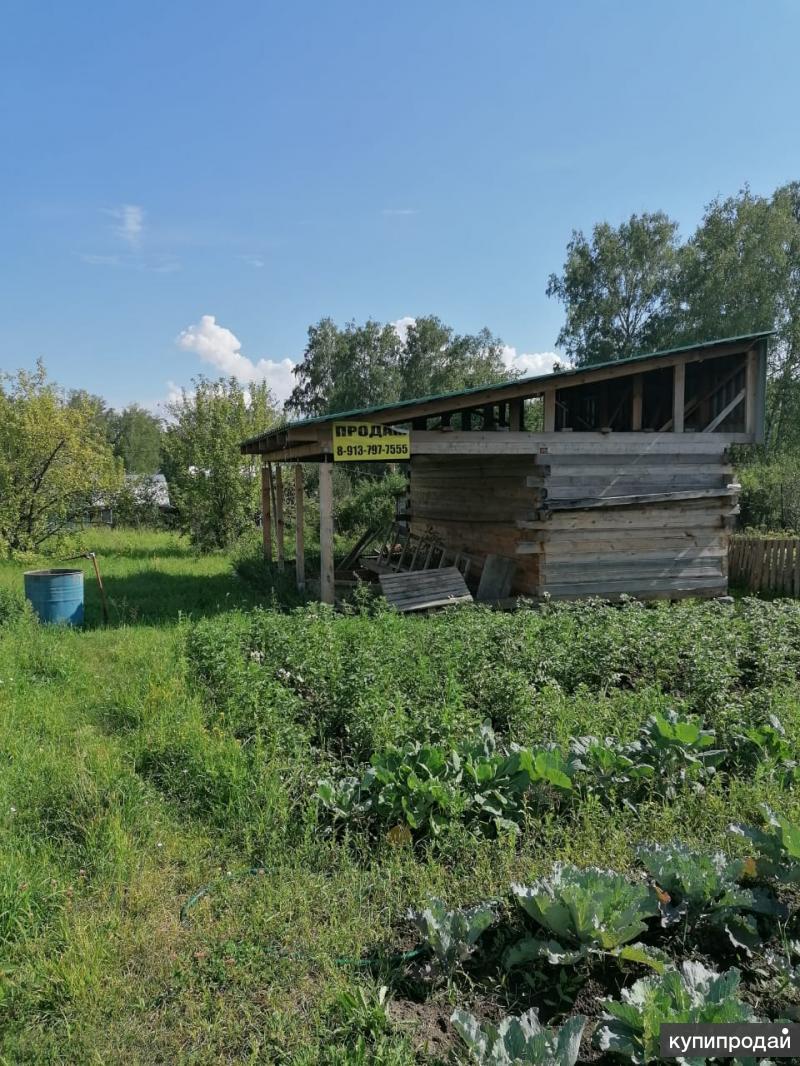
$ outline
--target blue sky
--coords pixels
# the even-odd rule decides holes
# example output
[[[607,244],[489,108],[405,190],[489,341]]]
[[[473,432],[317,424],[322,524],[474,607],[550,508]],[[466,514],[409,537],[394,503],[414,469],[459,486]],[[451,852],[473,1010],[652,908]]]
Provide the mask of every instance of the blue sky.
[[[42,357],[56,381],[101,393],[117,406],[133,401],[154,405],[197,373],[231,368],[244,379],[263,374],[284,393],[310,324],[326,314],[341,322],[436,313],[461,332],[488,326],[516,351],[517,365],[536,366],[536,353],[552,352],[563,313],[544,293],[548,274],[561,266],[571,230],[650,209],[665,209],[690,233],[711,197],[734,193],[747,181],[759,193],[800,175],[800,76],[797,72],[800,5],[792,0],[707,0],[572,2],[433,0],[395,4],[333,0],[294,3],[121,0],[5,0],[0,45],[0,307],[2,314],[0,368],[10,370]]]

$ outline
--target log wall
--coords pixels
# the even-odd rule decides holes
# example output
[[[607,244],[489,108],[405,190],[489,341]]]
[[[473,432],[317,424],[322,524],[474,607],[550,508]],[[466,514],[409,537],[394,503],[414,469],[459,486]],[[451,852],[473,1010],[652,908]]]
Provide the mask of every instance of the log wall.
[[[513,592],[536,597],[573,598],[627,594],[644,598],[721,595],[727,590],[728,541],[737,510],[737,486],[733,484],[723,442],[687,442],[672,434],[654,435],[643,445],[625,447],[623,437],[611,435],[588,449],[578,441],[556,433],[529,455],[458,456],[412,456],[410,498],[411,523],[414,533],[433,533],[452,549],[483,559],[489,553],[517,558],[518,568]]]

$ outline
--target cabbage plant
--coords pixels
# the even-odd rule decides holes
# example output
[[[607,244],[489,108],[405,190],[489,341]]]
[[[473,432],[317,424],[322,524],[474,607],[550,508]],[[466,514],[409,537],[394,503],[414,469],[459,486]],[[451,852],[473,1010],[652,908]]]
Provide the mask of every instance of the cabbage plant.
[[[661,974],[637,980],[631,987],[622,991],[620,1000],[602,1000],[603,1014],[594,1037],[596,1045],[603,1051],[613,1052],[638,1064],[660,1061],[659,1034],[661,1025],[667,1023],[705,1024],[710,1023],[745,1023],[757,1021],[750,1006],[737,997],[741,976],[736,968],[720,974],[694,961],[683,962],[680,970],[670,969]],[[675,1060],[687,1066],[699,1066],[708,1061],[705,1057],[679,1057]]]
[[[742,888],[737,882],[745,875],[746,861],[729,858],[720,851],[709,853],[694,851],[682,845],[674,843],[666,846],[653,845],[640,848],[638,854],[642,864],[657,884],[662,923],[665,928],[681,924],[691,929],[710,926],[724,933],[734,946],[750,952],[760,946],[761,940],[755,915],[774,917],[785,913],[773,895],[759,889]]]
[[[597,794],[602,797],[608,795],[609,790],[628,785],[636,785],[651,780],[655,773],[653,765],[643,760],[641,743],[622,744],[617,738],[609,737],[584,736],[572,739],[571,748],[575,770],[581,773],[581,785],[585,791]],[[626,798],[622,801],[631,806],[630,799]]]
[[[560,1028],[548,1028],[540,1024],[537,1011],[533,1008],[519,1016],[506,1017],[496,1026],[488,1022],[480,1023],[473,1015],[457,1009],[451,1017],[451,1022],[468,1048],[472,1059],[481,1066],[513,1066],[527,1064],[538,1066],[574,1066],[578,1057],[581,1039],[586,1022],[585,1016],[576,1015]]]
[[[730,826],[731,831],[750,840],[755,846],[759,854],[756,863],[757,874],[766,877],[772,877],[784,883],[800,881],[800,825],[774,813],[769,807],[763,806],[763,810],[766,826],[764,830],[736,824]]]
[[[633,883],[615,872],[596,868],[582,869],[566,864],[556,864],[551,877],[538,880],[532,886],[512,885],[512,893],[523,910],[549,937],[525,937],[508,949],[504,957],[506,968],[512,968],[542,957],[555,964],[574,963],[593,954],[612,954],[620,958],[644,963],[660,969],[661,963],[655,952],[641,944],[630,943],[647,930],[646,920],[659,913],[655,891],[644,884]]]
[[[491,904],[481,904],[471,908],[449,910],[442,900],[433,897],[422,910],[409,912],[408,916],[418,928],[426,944],[443,970],[448,973],[452,972],[458,963],[463,962],[473,951],[477,940],[494,920],[495,915]]]
[[[639,749],[641,760],[654,768],[654,779],[662,789],[665,798],[675,798],[679,784],[688,783],[701,792],[727,754],[727,750],[716,747],[716,734],[711,730],[704,729],[701,722],[694,717],[682,718],[673,710],[664,714],[658,713],[650,717],[640,731]]]
[[[794,747],[786,735],[785,729],[779,719],[773,715],[769,715],[768,720],[759,724],[745,728],[743,732],[734,735],[733,762],[738,773],[759,771],[775,778],[785,787],[800,782],[800,771]]]

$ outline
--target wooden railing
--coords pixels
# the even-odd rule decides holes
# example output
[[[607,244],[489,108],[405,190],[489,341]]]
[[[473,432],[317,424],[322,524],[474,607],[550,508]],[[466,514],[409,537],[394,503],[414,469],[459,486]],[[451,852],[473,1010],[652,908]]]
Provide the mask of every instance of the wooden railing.
[[[780,538],[744,534],[732,537],[729,552],[729,580],[731,585],[744,588],[751,592],[761,592],[784,596],[800,597],[800,537]]]

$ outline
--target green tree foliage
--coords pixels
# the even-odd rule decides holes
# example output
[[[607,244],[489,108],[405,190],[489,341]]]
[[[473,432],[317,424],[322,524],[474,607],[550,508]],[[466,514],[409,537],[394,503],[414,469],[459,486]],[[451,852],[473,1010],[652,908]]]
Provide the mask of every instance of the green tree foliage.
[[[137,404],[132,404],[118,413],[114,412],[109,421],[115,452],[123,461],[127,473],[144,474],[153,474],[160,470],[162,429],[161,420]]]
[[[122,472],[98,420],[98,409],[92,398],[84,395],[69,397],[47,380],[45,368],[40,362],[34,372],[21,371],[0,378],[0,543],[10,550],[33,550],[63,532],[84,513],[94,497],[112,492],[120,486]]]
[[[578,366],[622,358],[641,352],[658,349],[669,334],[672,315],[670,295],[678,266],[677,224],[661,212],[634,215],[616,228],[604,222],[595,226],[590,241],[581,231],[574,231],[568,246],[562,274],[550,274],[546,293],[560,300],[566,308],[566,319],[556,342]]]
[[[771,197],[759,197],[745,187],[738,195],[709,203],[699,228],[682,250],[676,293],[678,308],[678,341],[686,341],[741,334],[764,329],[776,329],[776,336],[770,347],[770,385],[768,397],[767,432],[769,450],[800,446],[800,182],[779,188]]]
[[[164,435],[165,472],[169,483],[171,503],[177,508],[179,525],[198,547],[207,550],[229,546],[252,524],[259,510],[260,492],[259,463],[252,457],[242,456],[239,451],[241,441],[265,430],[277,421],[274,400],[266,384],[252,384],[246,389],[233,378],[214,381],[201,378],[194,381],[194,392],[184,391],[180,399],[169,405],[171,420]]]
[[[111,408],[102,397],[84,390],[71,390],[68,394],[68,406],[89,409],[92,413],[92,421],[97,431],[106,437],[118,457],[122,459],[126,473],[151,474],[160,469],[162,424],[161,420],[137,404],[132,404],[120,411]]]
[[[298,380],[286,408],[295,415],[312,416],[380,404],[502,380],[510,376],[502,361],[502,342],[485,329],[474,335],[458,335],[433,315],[415,320],[402,339],[392,324],[383,325],[371,320],[362,325],[351,322],[341,330],[329,317],[309,328],[307,347],[302,361],[295,371]]]
[[[302,361],[295,370],[298,381],[287,403],[287,409],[295,413],[310,416],[387,402],[397,398],[399,387],[398,363],[400,340],[393,327],[369,320],[362,326],[352,322],[340,330],[330,318],[325,318],[309,328],[307,345]]]
[[[502,342],[486,328],[474,335],[459,335],[435,316],[420,317],[409,326],[399,355],[400,385],[400,399],[411,399],[419,396],[443,393],[508,379],[510,374],[502,359]]]

